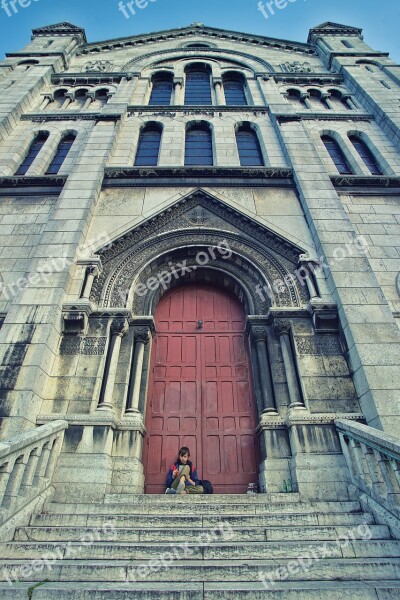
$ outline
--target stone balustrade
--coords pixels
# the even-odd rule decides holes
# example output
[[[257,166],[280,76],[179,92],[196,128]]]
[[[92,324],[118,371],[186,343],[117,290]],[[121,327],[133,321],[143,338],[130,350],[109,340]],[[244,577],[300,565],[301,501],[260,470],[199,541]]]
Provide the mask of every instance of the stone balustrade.
[[[363,506],[375,514],[378,521],[384,521],[390,526],[393,535],[400,539],[400,440],[377,429],[368,426],[343,419],[335,421],[341,444],[353,484],[358,488],[357,493]]]
[[[63,441],[65,429],[69,426],[66,421],[58,420],[29,431],[19,434],[11,439],[0,442],[0,537],[8,536],[11,522],[11,529],[32,512],[31,508],[46,500]]]

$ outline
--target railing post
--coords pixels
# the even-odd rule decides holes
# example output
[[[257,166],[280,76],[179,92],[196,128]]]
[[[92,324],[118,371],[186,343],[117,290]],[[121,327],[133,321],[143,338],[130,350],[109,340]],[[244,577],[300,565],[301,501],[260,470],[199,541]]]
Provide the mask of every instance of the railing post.
[[[2,507],[8,509],[12,508],[13,505],[18,497],[21,484],[26,465],[26,461],[25,457],[21,454],[16,460],[9,478],[7,486],[2,503]]]

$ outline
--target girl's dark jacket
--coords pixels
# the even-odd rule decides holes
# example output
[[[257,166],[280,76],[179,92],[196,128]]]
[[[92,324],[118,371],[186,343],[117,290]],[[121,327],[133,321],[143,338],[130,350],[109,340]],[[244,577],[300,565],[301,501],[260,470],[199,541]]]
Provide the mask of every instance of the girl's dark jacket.
[[[173,475],[173,471],[180,468],[178,467],[183,464],[179,458],[170,468],[168,473],[166,482],[167,488],[170,488],[174,480]],[[192,462],[188,460],[186,464],[190,467],[190,476],[191,480],[195,482],[196,485],[199,485],[199,480],[196,469]],[[185,485],[191,485],[187,480]]]

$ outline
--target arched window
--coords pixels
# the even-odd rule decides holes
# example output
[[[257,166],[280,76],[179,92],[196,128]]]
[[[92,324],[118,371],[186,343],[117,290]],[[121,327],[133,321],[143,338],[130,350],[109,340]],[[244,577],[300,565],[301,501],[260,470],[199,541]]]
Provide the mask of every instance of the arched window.
[[[329,154],[337,169],[340,174],[352,174],[352,171],[343,152],[338,143],[335,139],[327,135],[325,135],[321,138]]]
[[[18,175],[25,175],[28,170],[29,169],[41,150],[49,136],[49,132],[42,132],[37,135],[32,143],[26,156],[24,160],[20,166],[15,174]]]
[[[135,166],[157,166],[159,157],[162,133],[162,128],[157,124],[150,124],[143,128],[139,137],[138,147],[135,162]]]
[[[188,127],[186,132],[185,155],[185,165],[213,166],[213,159],[212,136],[209,126],[205,124],[195,124]]]
[[[153,78],[152,89],[149,105],[170,105],[173,87],[172,75],[165,74]]]
[[[382,172],[379,166],[377,161],[369,148],[358,136],[354,135],[349,135],[348,137],[365,164],[368,168],[372,175],[382,175]]]
[[[258,137],[256,132],[248,126],[245,125],[240,127],[236,133],[236,138],[240,161],[241,166],[264,166],[264,161]]]
[[[325,106],[322,101],[322,95],[320,90],[316,89],[310,89],[308,90],[309,98],[309,102],[313,109],[319,110]]]
[[[76,138],[75,134],[67,134],[61,141],[58,146],[56,153],[51,162],[46,172],[46,175],[53,175],[58,174]]]
[[[245,90],[245,83],[243,78],[239,76],[232,75],[228,75],[223,78],[223,83],[226,101],[227,106],[244,106],[248,105]]]
[[[347,110],[350,108],[349,107],[346,103],[343,97],[343,93],[339,90],[333,89],[329,89],[328,91],[330,95],[329,99],[330,103],[334,110],[341,111]]]
[[[66,95],[68,91],[67,89],[59,89],[54,93],[54,97],[55,109],[61,109],[66,99]]]
[[[203,43],[190,43],[192,44],[188,44],[184,47],[189,48],[200,48],[198,49],[205,48],[209,48],[211,47],[207,44]]]
[[[85,104],[86,103],[88,90],[86,89],[80,89],[75,92],[74,100],[75,98],[76,108],[79,109],[83,108]]]
[[[308,107],[305,104],[300,91],[295,89],[291,89],[287,90],[287,98],[290,102],[298,107],[303,109]]]
[[[204,65],[195,65],[186,70],[185,103],[187,105],[212,105],[210,74],[210,69]]]
[[[104,88],[106,89],[100,89],[96,91],[95,97],[95,101],[99,108],[101,108],[107,104],[109,99],[109,89]]]

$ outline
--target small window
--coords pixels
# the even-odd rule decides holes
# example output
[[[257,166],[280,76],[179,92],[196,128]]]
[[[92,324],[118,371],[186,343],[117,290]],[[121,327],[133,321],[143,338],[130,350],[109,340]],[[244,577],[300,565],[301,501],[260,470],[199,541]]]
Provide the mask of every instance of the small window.
[[[341,40],[342,44],[347,48],[354,48],[352,44],[349,41],[345,40]]]
[[[31,166],[50,135],[46,132],[37,135],[32,143],[26,156],[24,160],[18,169],[15,175],[25,175]]]
[[[184,47],[189,48],[195,49],[198,48],[200,49],[205,48],[209,48],[211,47],[207,44],[203,43],[191,43],[193,44],[188,44]]]
[[[170,105],[173,88],[173,84],[172,79],[164,78],[158,78],[153,81],[151,95],[149,103],[151,105]]]
[[[256,132],[252,129],[250,127],[244,126],[237,131],[236,136],[237,144],[241,166],[264,166],[264,162],[258,137]]]
[[[382,80],[381,79],[381,84],[387,89],[392,89],[391,87],[386,81]]]
[[[342,150],[339,145],[335,139],[326,135],[321,138],[329,154],[337,169],[340,174],[352,174],[352,171]]]
[[[350,135],[349,138],[354,147],[360,156],[372,175],[382,175],[382,172],[373,154],[367,145],[358,137],[354,135]]]
[[[161,127],[154,125],[150,125],[141,130],[137,152],[135,162],[135,166],[157,166],[159,157],[161,143],[162,131]]]
[[[212,166],[213,164],[213,158],[212,137],[210,129],[207,125],[203,125],[193,125],[187,129],[185,148],[185,165]]]
[[[223,79],[224,93],[225,91],[226,104],[229,106],[245,106],[248,104],[245,91],[244,82],[243,80],[231,78]]]
[[[75,140],[75,134],[69,134],[62,139],[57,149],[57,151],[46,172],[46,175],[53,175],[58,174]]]
[[[186,75],[185,100],[186,105],[212,105],[211,87],[210,76],[210,71],[200,65],[199,67],[195,67],[187,70]]]

